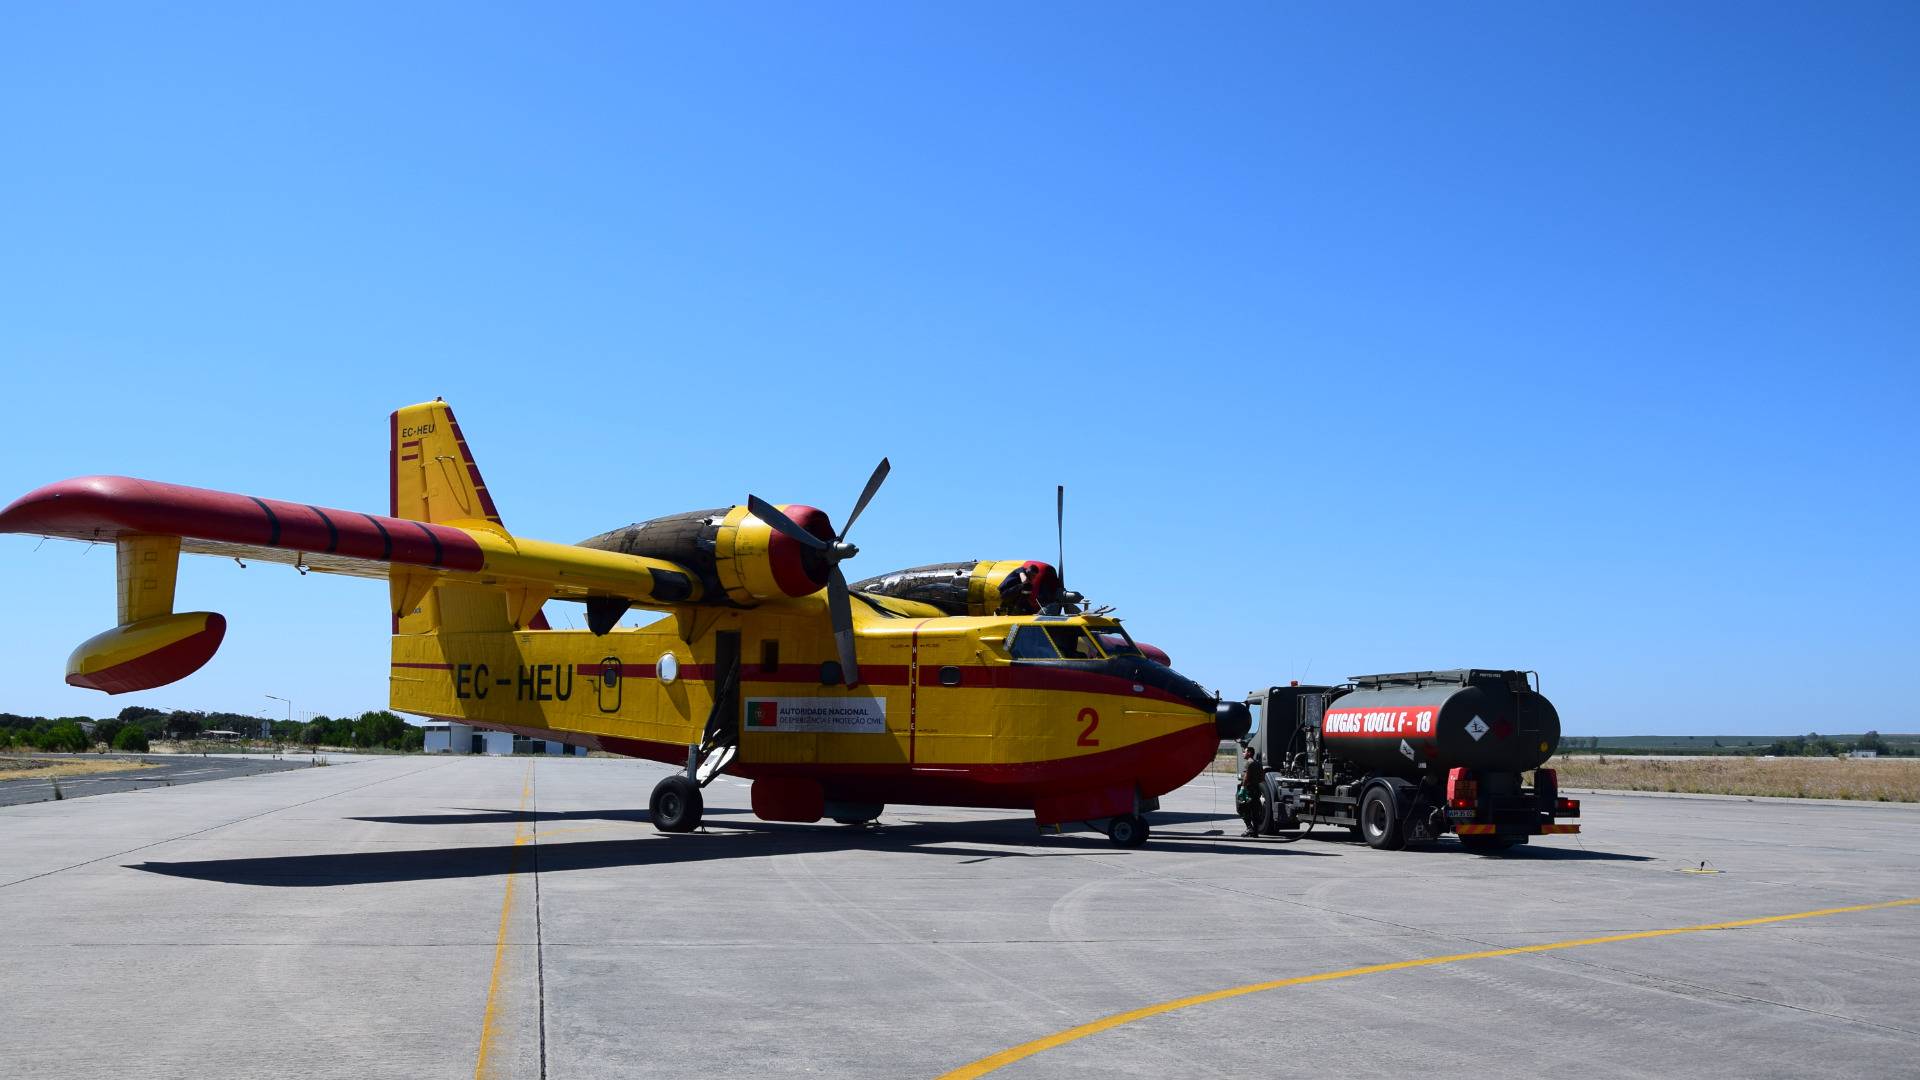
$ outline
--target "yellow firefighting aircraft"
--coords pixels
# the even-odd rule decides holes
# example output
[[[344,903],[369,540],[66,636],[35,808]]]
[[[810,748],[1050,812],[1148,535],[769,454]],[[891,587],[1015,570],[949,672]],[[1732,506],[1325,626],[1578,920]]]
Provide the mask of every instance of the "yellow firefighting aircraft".
[[[226,632],[221,614],[172,610],[181,552],[285,563],[305,570],[387,579],[393,617],[390,702],[395,710],[685,766],[655,787],[649,809],[660,831],[688,832],[702,820],[702,787],[722,771],[750,780],[753,812],[770,821],[870,823],[888,802],[1030,809],[1043,827],[1090,822],[1122,847],[1144,843],[1157,797],[1189,781],[1213,760],[1219,741],[1246,733],[1247,707],[1213,697],[1064,587],[1059,566],[1015,559],[922,566],[847,585],[838,565],[858,552],[845,536],[889,472],[883,459],[839,531],[818,508],[750,499],[746,504],[656,518],[570,545],[519,537],[506,530],[449,406],[437,399],[392,414],[390,513],[381,516],[108,475],[65,480],[30,492],[0,512],[0,530],[116,544],[118,625],[78,646],[68,661],[68,683],[113,693],[150,689],[190,675],[210,659]],[[587,630],[551,629],[541,609],[552,600],[583,603]],[[665,613],[650,625],[624,630],[616,624],[631,607]]]

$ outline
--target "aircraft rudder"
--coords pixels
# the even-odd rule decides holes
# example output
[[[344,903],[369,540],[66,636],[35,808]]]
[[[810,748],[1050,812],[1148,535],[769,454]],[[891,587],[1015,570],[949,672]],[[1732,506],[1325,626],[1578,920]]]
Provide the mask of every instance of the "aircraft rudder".
[[[438,523],[456,523],[470,526],[488,524],[505,533],[499,512],[452,409],[442,398],[397,409],[390,417],[391,466],[390,507],[391,516]]]

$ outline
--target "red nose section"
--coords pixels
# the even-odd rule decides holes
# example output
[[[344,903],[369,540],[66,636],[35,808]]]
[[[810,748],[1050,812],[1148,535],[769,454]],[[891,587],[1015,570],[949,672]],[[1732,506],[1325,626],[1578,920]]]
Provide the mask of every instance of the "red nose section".
[[[1146,658],[1166,667],[1172,667],[1169,655],[1161,649],[1150,644],[1136,640],[1135,644]]]

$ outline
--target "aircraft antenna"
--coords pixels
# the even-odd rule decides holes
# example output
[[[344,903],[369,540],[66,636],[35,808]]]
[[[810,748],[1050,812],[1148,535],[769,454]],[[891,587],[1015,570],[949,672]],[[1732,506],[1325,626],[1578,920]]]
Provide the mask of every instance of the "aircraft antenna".
[[[1063,592],[1065,588],[1064,565],[1064,485],[1057,485],[1056,492],[1056,523],[1057,555],[1056,572],[1060,580],[1060,586]]]

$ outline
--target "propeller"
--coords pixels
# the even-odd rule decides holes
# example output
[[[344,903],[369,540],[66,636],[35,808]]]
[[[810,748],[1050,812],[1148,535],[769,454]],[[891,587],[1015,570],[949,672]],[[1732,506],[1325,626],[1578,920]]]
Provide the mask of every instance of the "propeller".
[[[839,563],[858,554],[858,549],[845,539],[853,524],[864,510],[884,481],[890,471],[890,461],[884,457],[871,475],[845,522],[832,540],[823,540],[800,526],[779,509],[756,496],[749,495],[748,504],[750,512],[776,530],[827,561],[830,568],[827,586],[829,616],[845,684],[850,687],[858,682],[857,658],[848,586],[839,568]]]
[[[1077,607],[1084,599],[1083,595],[1067,590],[1065,586],[1064,563],[1064,485],[1056,485],[1056,515],[1057,561],[1054,568],[1058,582],[1059,591],[1056,602],[1059,613],[1077,613]]]

